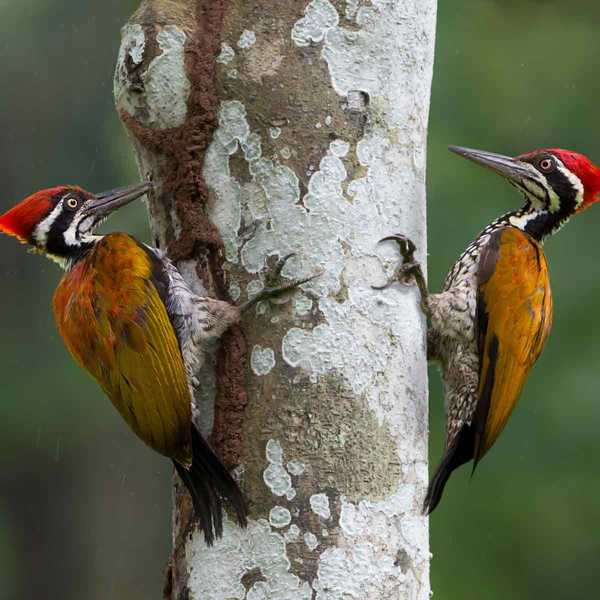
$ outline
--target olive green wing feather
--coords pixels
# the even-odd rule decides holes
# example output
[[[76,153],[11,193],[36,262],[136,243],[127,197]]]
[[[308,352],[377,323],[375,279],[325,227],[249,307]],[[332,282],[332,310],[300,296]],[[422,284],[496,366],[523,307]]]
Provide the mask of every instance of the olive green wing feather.
[[[73,356],[97,380],[121,415],[140,438],[155,450],[188,466],[191,462],[190,425],[191,421],[191,397],[185,370],[177,339],[165,306],[152,279],[152,262],[147,253],[132,237],[122,234],[111,234],[98,243],[92,252],[62,279],[54,299],[55,314],[60,332]]]

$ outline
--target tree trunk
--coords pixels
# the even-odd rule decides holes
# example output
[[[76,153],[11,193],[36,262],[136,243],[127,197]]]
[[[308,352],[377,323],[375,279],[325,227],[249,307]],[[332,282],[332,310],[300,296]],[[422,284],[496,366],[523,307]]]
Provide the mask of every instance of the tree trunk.
[[[204,600],[376,600],[429,598],[428,520],[419,513],[427,481],[427,381],[424,322],[415,288],[396,286],[380,293],[373,290],[400,260],[393,246],[376,242],[388,233],[403,232],[417,242],[419,259],[426,260],[425,215],[426,136],[435,29],[435,0],[229,0],[145,0],[124,29],[115,78],[116,105],[135,146],[142,176],[151,176],[157,188],[149,207],[155,243],[166,249],[195,291],[241,303],[262,287],[266,268],[288,253],[295,253],[282,274],[290,279],[322,271],[321,277],[303,286],[286,305],[261,305],[238,326],[225,334],[204,372],[194,415],[224,463],[236,469],[250,506],[250,524],[245,531],[226,518],[224,537],[208,549],[200,532],[182,536],[191,514],[188,497],[176,486],[174,513],[174,550],[166,596]]]

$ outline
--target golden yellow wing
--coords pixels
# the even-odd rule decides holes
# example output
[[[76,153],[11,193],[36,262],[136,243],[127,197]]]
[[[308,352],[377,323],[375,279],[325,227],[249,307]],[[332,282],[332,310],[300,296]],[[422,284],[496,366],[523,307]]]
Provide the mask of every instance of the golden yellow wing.
[[[191,399],[186,374],[177,339],[166,309],[154,283],[153,262],[147,251],[127,234],[111,234],[103,238],[90,253],[63,277],[54,297],[54,311],[59,330],[68,348],[78,363],[92,374],[125,420],[139,437],[155,450],[187,466],[191,465]]]
[[[477,312],[478,340],[480,363],[480,372],[477,409],[474,417],[475,439],[474,460],[476,464],[494,443],[504,427],[519,397],[529,371],[541,353],[552,324],[552,301],[547,264],[540,244],[523,231],[510,227],[495,230],[481,254],[478,277]]]

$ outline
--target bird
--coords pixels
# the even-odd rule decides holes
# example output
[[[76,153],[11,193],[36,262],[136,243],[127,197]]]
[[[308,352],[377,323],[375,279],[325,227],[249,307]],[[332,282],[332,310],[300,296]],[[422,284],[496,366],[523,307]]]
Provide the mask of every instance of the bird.
[[[501,434],[520,396],[528,374],[541,353],[552,326],[553,303],[547,262],[543,248],[544,241],[577,215],[600,199],[600,169],[583,154],[558,148],[544,148],[513,157],[464,147],[450,146],[451,151],[500,175],[522,194],[524,202],[519,209],[504,214],[487,225],[464,251],[446,276],[440,294],[429,293],[421,264],[413,258],[417,246],[403,234],[388,235],[379,242],[392,241],[398,245],[402,259],[389,282],[374,289],[382,290],[395,282],[418,286],[423,310],[427,319],[427,358],[441,367],[446,418],[445,444],[442,458],[430,481],[423,505],[423,512],[428,515],[437,507],[451,473],[463,464],[473,461],[473,471]]]
[[[178,474],[191,495],[194,511],[208,546],[222,536],[224,502],[232,507],[240,527],[247,525],[247,506],[239,486],[193,424],[191,412],[194,389],[199,386],[198,373],[204,361],[208,343],[223,334],[230,326],[239,322],[243,313],[261,301],[286,295],[312,277],[271,286],[280,276],[289,255],[280,260],[261,291],[241,306],[194,294],[163,250],[148,245],[125,233],[97,234],[98,228],[115,210],[150,192],[153,184],[145,182],[95,195],[78,186],[61,185],[34,193],[0,216],[0,232],[14,237],[57,263],[65,272],[54,294],[53,310],[59,333],[75,361],[92,375],[134,433],[155,451],[171,459]]]

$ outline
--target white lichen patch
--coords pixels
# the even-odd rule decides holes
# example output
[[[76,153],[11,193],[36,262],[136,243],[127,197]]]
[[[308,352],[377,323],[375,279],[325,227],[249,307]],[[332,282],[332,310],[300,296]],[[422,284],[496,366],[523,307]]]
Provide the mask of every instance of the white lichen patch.
[[[250,131],[245,119],[246,111],[242,104],[238,102],[226,102],[221,105],[218,115],[219,124],[205,157],[203,174],[207,184],[216,197],[216,201],[210,204],[210,219],[219,229],[224,243],[227,261],[238,263],[238,233],[241,222],[240,198],[242,193],[242,187],[231,175],[229,167],[229,157],[238,151],[240,142],[246,140]]]
[[[263,477],[265,483],[274,495],[279,496],[285,496],[292,487],[291,479],[289,475],[285,470],[282,465],[270,464],[264,472]]]
[[[242,529],[225,518],[224,523],[224,536],[216,541],[210,552],[206,551],[205,543],[202,535],[196,535],[186,546],[186,563],[195,567],[190,571],[188,584],[191,599],[216,600],[311,600],[312,591],[308,582],[304,582],[290,572],[290,562],[286,553],[286,540],[282,534],[273,531],[269,522],[263,519],[256,521],[250,521],[246,529]],[[247,592],[243,582],[244,575],[251,572],[260,573],[261,580],[256,582]]]
[[[237,46],[242,49],[247,49],[253,46],[256,42],[256,35],[254,31],[248,30],[244,30],[241,35],[237,43]]]
[[[122,49],[127,56],[131,59],[132,63],[136,65],[140,64],[143,60],[146,41],[143,29],[140,24],[128,24],[123,27],[122,32],[123,42]]]
[[[139,74],[144,85],[144,94],[132,94],[132,87],[140,84],[130,81],[126,60],[128,55],[137,65],[142,61],[145,50],[146,42],[141,26],[133,24],[125,26],[122,31],[122,40],[114,80],[114,93],[117,106],[136,118],[143,125],[159,129],[180,127],[185,121],[187,114],[187,102],[191,88],[185,65],[185,50],[186,34],[176,25],[166,25],[158,29],[156,36],[159,53],[149,64],[145,72]]]
[[[274,351],[270,348],[264,348],[256,344],[252,351],[251,358],[251,367],[254,373],[259,376],[267,375],[273,368],[276,364]]]
[[[316,514],[321,518],[325,520],[330,519],[331,515],[329,500],[328,496],[324,493],[319,493],[311,496],[309,501],[312,511]]]
[[[334,6],[327,0],[312,0],[305,10],[304,17],[297,21],[294,26],[292,32],[292,39],[297,46],[308,46],[311,42],[316,43],[322,42],[327,31],[339,23],[339,16]]]
[[[284,540],[288,543],[293,543],[298,541],[300,536],[301,531],[297,525],[292,524],[284,535]]]
[[[278,440],[271,439],[267,442],[266,449],[266,456],[268,465],[263,474],[263,480],[267,486],[275,496],[285,496],[293,489],[291,477],[283,465],[283,450]]]
[[[222,43],[221,47],[221,51],[219,55],[216,60],[219,64],[229,64],[235,57],[235,51],[232,47],[225,43]]]
[[[287,463],[287,469],[291,475],[295,476],[299,476],[303,474],[305,470],[305,463],[300,460],[292,460]]]
[[[278,139],[280,136],[282,131],[281,128],[277,127],[272,127],[269,129],[270,137],[273,139]]]
[[[342,530],[346,536],[360,536],[365,530],[367,523],[367,519],[364,513],[366,511],[361,511],[357,505],[347,502],[342,497],[342,503],[339,523]]]
[[[313,584],[317,600],[360,600],[368,598],[375,600],[386,600],[392,598],[410,598],[417,597],[401,587],[404,593],[399,593],[399,585],[406,578],[394,564],[394,558],[390,553],[378,552],[370,542],[356,544],[347,548],[327,548],[320,556],[318,571],[318,579]]]
[[[287,508],[280,506],[276,506],[271,509],[269,516],[269,521],[272,527],[279,529],[287,527],[291,522],[292,517],[290,512]]]
[[[311,311],[313,306],[313,302],[311,298],[304,294],[299,293],[296,297],[294,303],[294,308],[296,316],[302,317],[308,315]]]
[[[309,551],[313,551],[317,548],[319,544],[318,539],[313,533],[309,532],[306,532],[303,537],[305,544],[309,550]]]
[[[339,139],[335,139],[330,144],[330,150],[333,155],[339,158],[343,158],[347,156],[350,149],[350,144],[346,141]]]
[[[271,439],[267,442],[266,449],[266,458],[269,463],[282,464],[283,462],[283,450],[279,441]]]

